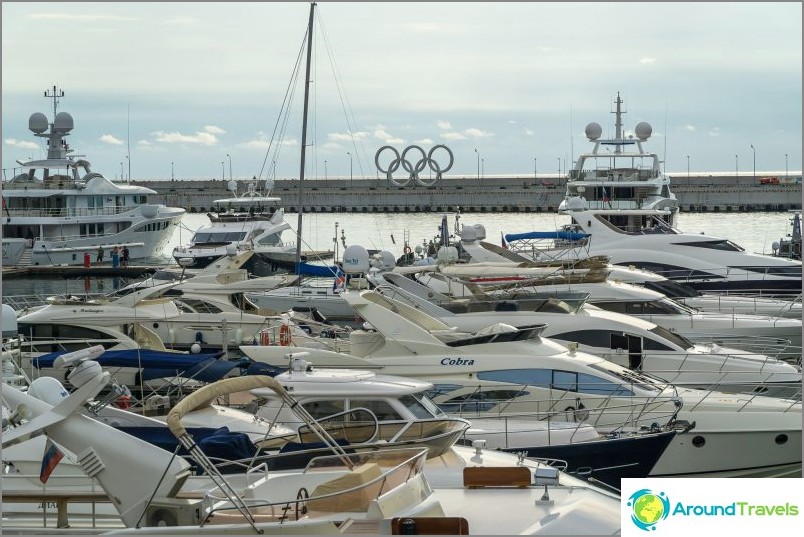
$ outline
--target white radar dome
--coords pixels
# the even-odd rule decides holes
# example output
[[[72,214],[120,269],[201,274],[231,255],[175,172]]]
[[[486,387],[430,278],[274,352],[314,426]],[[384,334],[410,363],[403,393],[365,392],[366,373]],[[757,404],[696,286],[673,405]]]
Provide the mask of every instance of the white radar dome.
[[[230,180],[227,184],[227,189],[232,192],[236,192],[237,188],[237,182],[234,180]]]
[[[47,130],[48,126],[48,122],[46,116],[41,113],[33,113],[29,118],[29,129],[33,132],[38,134],[43,132]]]
[[[652,132],[652,127],[649,123],[645,122],[641,122],[636,125],[634,133],[641,141],[647,140],[651,136]]]
[[[366,273],[370,267],[369,263],[370,257],[368,251],[363,247],[359,245],[351,245],[345,249],[343,256],[343,271],[349,274],[355,274]]]
[[[587,125],[585,129],[585,133],[588,139],[593,141],[599,139],[602,134],[602,128],[597,122],[592,122]]]
[[[396,266],[396,262],[394,257],[392,253],[388,251],[383,250],[378,254],[384,268],[388,269],[392,269]]]
[[[61,383],[56,379],[52,377],[38,377],[32,381],[27,391],[29,395],[54,406],[58,405],[64,398],[68,397],[68,393]]]
[[[54,123],[54,130],[65,132],[69,132],[74,128],[74,124],[72,116],[66,112],[60,112],[55,116]]]
[[[456,247],[450,246],[446,246],[440,248],[437,253],[437,259],[440,264],[449,263],[453,263],[457,261],[459,257],[458,251]]]

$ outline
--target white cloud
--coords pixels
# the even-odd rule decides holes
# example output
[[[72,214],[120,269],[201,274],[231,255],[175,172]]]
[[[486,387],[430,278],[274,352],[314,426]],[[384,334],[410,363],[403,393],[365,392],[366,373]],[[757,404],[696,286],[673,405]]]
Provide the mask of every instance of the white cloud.
[[[227,132],[226,131],[216,126],[206,126],[202,129],[206,132],[213,134],[224,134]]]
[[[695,126],[687,124],[684,128],[686,129],[686,130],[691,132],[696,130]]]
[[[644,65],[647,64],[652,64],[656,62],[656,58],[648,57],[644,57],[639,60],[639,63]]]
[[[99,139],[99,141],[106,144],[117,145],[123,145],[123,141],[118,139],[112,135],[108,134],[103,134]]]
[[[14,138],[8,138],[4,140],[5,144],[15,148],[24,149],[39,149],[40,147],[39,145],[33,142],[13,139]]]
[[[436,124],[438,128],[444,130],[448,130],[452,129],[450,122],[442,120],[438,120]]]
[[[425,139],[414,140],[413,143],[421,145],[429,145],[434,143],[433,139],[427,138],[423,138]]]
[[[508,120],[507,123],[510,124],[514,125],[518,123],[516,120]]]
[[[137,145],[140,147],[152,147],[153,144],[150,141],[142,139],[144,140],[138,140]]]
[[[531,129],[526,127],[524,129],[524,134],[527,136],[533,136],[535,133],[536,132]]]
[[[468,138],[464,135],[458,132],[445,132],[447,133],[442,133],[440,136],[445,139],[450,140],[464,140]]]
[[[477,138],[482,138],[494,136],[494,134],[480,129],[474,128],[470,128],[463,131],[468,137]]]
[[[369,133],[361,131],[362,132],[350,133],[330,133],[327,135],[330,140],[336,142],[343,142],[362,141],[366,139]]]
[[[217,144],[218,140],[215,135],[207,132],[197,132],[194,134],[188,135],[177,132],[168,133],[161,131],[157,131],[152,134],[157,142],[168,143],[181,143],[198,144],[210,146]]]
[[[709,136],[714,137],[718,137],[720,134],[720,128],[718,127],[713,127],[708,133]]]

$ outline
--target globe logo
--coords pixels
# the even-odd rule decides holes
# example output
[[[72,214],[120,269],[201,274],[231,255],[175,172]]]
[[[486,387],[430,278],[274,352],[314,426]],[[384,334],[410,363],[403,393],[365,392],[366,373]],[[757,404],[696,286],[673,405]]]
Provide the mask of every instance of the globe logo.
[[[627,504],[631,509],[631,518],[633,523],[639,528],[645,531],[654,530],[657,523],[668,516],[670,509],[670,503],[665,493],[661,492],[657,494],[648,489],[640,489],[629,497]]]

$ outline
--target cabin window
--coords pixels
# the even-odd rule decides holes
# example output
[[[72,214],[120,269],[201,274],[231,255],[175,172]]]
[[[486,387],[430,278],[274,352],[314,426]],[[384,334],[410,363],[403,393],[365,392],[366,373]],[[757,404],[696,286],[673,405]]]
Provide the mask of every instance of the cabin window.
[[[307,402],[302,404],[303,408],[316,420],[344,411],[344,401],[336,401],[322,400],[320,401],[315,401]]]
[[[441,408],[448,412],[483,412],[491,410],[494,406],[524,395],[528,395],[528,393],[521,390],[489,389],[491,390],[477,391],[450,399],[441,404]]]
[[[648,331],[676,345],[682,349],[691,349],[695,344],[687,338],[658,325]]]
[[[407,395],[400,397],[400,402],[412,413],[419,419],[428,419],[434,417],[434,414],[426,407],[423,404],[419,399],[411,395]]]
[[[728,240],[714,240],[712,241],[680,242],[675,244],[693,247],[711,249],[729,251],[734,251],[741,252],[745,250],[743,248]]]
[[[361,407],[369,410],[374,413],[378,420],[383,421],[403,420],[403,418],[387,401],[381,400],[350,400],[350,409]]]

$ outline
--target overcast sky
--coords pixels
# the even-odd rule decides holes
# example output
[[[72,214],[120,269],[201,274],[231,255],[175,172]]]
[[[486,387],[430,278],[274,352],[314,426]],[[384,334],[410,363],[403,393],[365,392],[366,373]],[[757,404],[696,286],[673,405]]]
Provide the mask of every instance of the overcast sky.
[[[583,135],[585,124],[594,121],[613,134],[613,100],[619,91],[626,102],[625,129],[643,120],[653,124],[653,135],[646,147],[666,157],[666,172],[686,172],[688,156],[691,171],[752,171],[755,156],[757,170],[780,171],[801,169],[802,129],[802,3],[541,3],[537,2],[351,3],[324,1],[317,5],[306,176],[338,177],[361,176],[376,176],[374,154],[384,144],[401,150],[414,143],[426,150],[445,143],[455,155],[452,175],[504,174],[561,173],[577,153],[592,148]],[[76,127],[67,142],[108,178],[127,176],[130,161],[132,179],[228,178],[230,162],[234,178],[269,177],[286,178],[299,176],[303,74],[292,86],[292,74],[305,38],[309,3],[246,3],[2,2],[2,165],[9,179],[16,160],[44,157],[43,144],[27,130],[29,114],[43,111],[52,121],[53,105],[42,93],[56,85],[66,93],[58,108],[73,115]],[[288,117],[279,116],[288,87],[295,88]],[[435,153],[446,166],[446,152]]]

